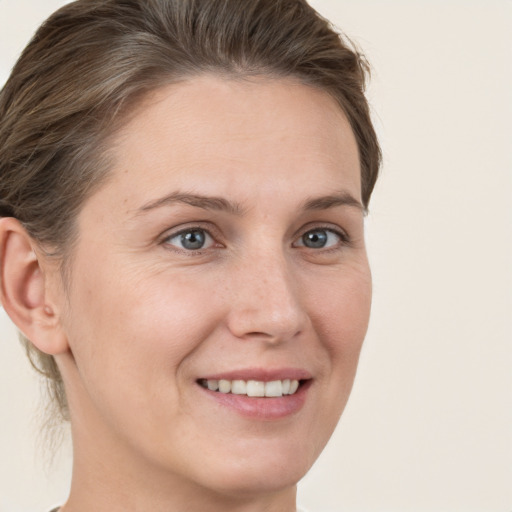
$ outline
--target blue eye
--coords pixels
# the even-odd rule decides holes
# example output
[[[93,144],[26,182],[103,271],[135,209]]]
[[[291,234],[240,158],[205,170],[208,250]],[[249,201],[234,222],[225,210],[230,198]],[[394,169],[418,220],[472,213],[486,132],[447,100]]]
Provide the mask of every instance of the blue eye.
[[[203,229],[194,228],[192,229],[184,230],[177,234],[168,238],[167,243],[188,251],[196,251],[210,247],[214,242],[211,236]]]
[[[302,246],[313,249],[320,249],[332,247],[339,244],[342,240],[342,236],[333,231],[328,229],[314,229],[304,233],[296,244],[298,246]]]

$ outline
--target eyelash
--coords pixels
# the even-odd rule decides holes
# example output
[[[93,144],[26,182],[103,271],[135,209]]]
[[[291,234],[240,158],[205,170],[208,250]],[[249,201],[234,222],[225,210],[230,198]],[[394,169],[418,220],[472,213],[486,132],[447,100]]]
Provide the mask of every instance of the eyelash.
[[[164,245],[171,250],[184,254],[192,256],[197,255],[202,255],[206,251],[210,249],[209,247],[204,249],[202,248],[195,250],[191,250],[183,248],[179,248],[168,242],[169,241],[182,235],[193,232],[201,232],[207,234],[212,240],[215,245],[225,247],[215,240],[219,237],[217,235],[213,235],[210,230],[202,226],[195,226],[191,226],[169,234],[164,237],[162,243]]]
[[[302,247],[313,251],[326,253],[340,250],[343,248],[351,245],[351,240],[347,233],[340,229],[333,229],[331,226],[320,225],[309,227],[305,230],[301,230],[301,234],[296,236],[296,240],[291,247]],[[212,248],[212,247],[202,248],[196,250],[192,249],[179,248],[169,242],[169,241],[187,233],[198,232],[204,233],[213,240],[213,247],[216,245],[221,248],[226,247],[217,241],[218,236],[213,234],[210,229],[208,229],[203,226],[196,225],[185,228],[167,235],[162,239],[162,244],[171,250],[191,256],[200,255]],[[336,235],[339,239],[338,243],[331,247],[323,248],[324,247],[316,248],[307,247],[303,242],[304,237],[309,233],[322,231]],[[302,245],[295,245],[298,241],[302,241]]]
[[[300,235],[297,237],[297,241],[303,242],[297,247],[304,247],[318,252],[322,251],[323,253],[337,251],[341,249],[350,245],[351,241],[347,233],[339,228],[335,229],[329,226],[321,225],[317,225],[319,226],[308,227],[308,229],[302,231]],[[304,242],[304,238],[308,233],[312,233],[315,232],[325,232],[336,235],[339,240],[335,245],[328,247],[322,247],[317,249],[305,246]],[[294,246],[295,244],[298,242],[294,242]]]

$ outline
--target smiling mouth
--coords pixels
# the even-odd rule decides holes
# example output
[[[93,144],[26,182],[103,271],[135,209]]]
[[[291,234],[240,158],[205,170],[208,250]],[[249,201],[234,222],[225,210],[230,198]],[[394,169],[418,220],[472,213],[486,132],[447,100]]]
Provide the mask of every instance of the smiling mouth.
[[[202,387],[211,391],[225,394],[244,395],[250,397],[264,397],[273,398],[294,395],[305,381],[293,379],[276,380],[267,382],[254,380],[228,380],[200,379],[198,382]]]

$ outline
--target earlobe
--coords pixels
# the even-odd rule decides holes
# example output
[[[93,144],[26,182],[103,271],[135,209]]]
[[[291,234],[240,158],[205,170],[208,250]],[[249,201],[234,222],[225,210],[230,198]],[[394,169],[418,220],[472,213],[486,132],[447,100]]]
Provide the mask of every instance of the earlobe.
[[[67,343],[60,324],[57,307],[51,301],[48,291],[48,282],[44,267],[37,255],[34,242],[18,220],[11,218],[0,218],[0,295],[2,306],[21,332],[41,351],[53,355],[63,352],[67,349]]]

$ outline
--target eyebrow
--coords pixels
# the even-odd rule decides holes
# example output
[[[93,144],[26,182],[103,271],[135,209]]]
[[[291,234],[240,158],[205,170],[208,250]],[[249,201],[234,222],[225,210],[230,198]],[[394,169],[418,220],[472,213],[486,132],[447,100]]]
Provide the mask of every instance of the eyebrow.
[[[177,203],[181,203],[207,210],[224,211],[236,215],[242,215],[244,211],[240,204],[229,201],[224,198],[220,197],[178,192],[175,192],[146,204],[137,210],[136,214],[144,213],[151,210],[165,206],[169,206]]]
[[[341,206],[346,206],[356,208],[364,213],[367,211],[360,201],[347,192],[340,192],[342,193],[309,199],[304,204],[304,210],[324,210]]]
[[[137,210],[135,214],[138,215],[165,206],[170,206],[177,203],[181,203],[207,210],[220,211],[224,211],[241,217],[246,211],[240,203],[233,202],[221,197],[179,192],[175,192],[166,196],[145,204]],[[342,192],[337,194],[311,198],[304,202],[302,208],[305,211],[318,210],[325,210],[341,206],[346,206],[356,208],[364,213],[366,210],[362,204],[348,192]]]

